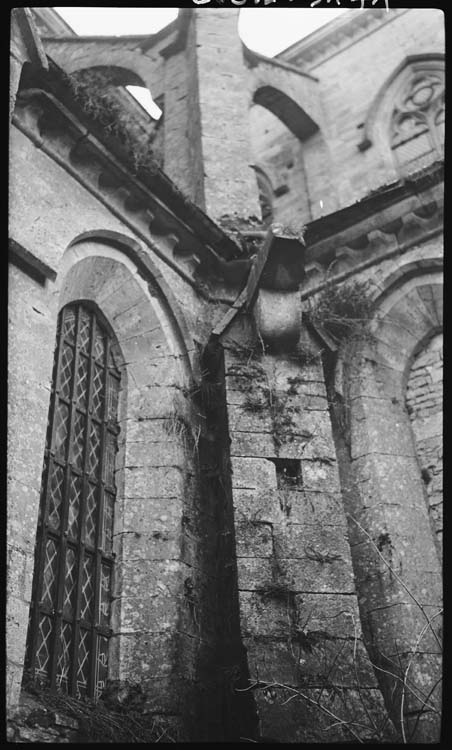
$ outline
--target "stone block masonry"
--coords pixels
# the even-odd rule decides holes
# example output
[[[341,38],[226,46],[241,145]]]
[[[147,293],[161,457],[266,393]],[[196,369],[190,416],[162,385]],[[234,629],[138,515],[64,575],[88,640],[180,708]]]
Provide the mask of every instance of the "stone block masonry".
[[[406,402],[413,429],[421,474],[427,496],[432,527],[440,552],[442,552],[442,448],[443,360],[442,356],[443,336],[439,334],[431,339],[426,346],[416,357],[411,367],[407,388]]]
[[[344,700],[354,716],[364,711],[372,696],[378,695],[375,676],[363,644],[345,515],[343,509],[321,359],[302,366],[299,352],[283,355],[263,354],[251,346],[248,352],[237,331],[231,331],[225,346],[226,397],[228,405],[239,596],[242,637],[247,653],[251,684],[261,686],[255,693],[262,737],[278,736],[280,741],[295,742],[300,740],[299,711],[306,717],[302,739],[338,741],[345,736],[339,727],[326,735],[326,706],[339,685]],[[356,681],[368,694],[365,699],[356,692]]]
[[[13,23],[10,234],[11,240],[9,370],[7,687],[12,719],[9,742],[97,742],[95,714],[111,699],[120,704],[120,718],[111,715],[105,741],[244,741],[302,743],[436,742],[440,715],[441,654],[442,324],[441,271],[442,169],[439,150],[425,169],[406,175],[397,170],[388,130],[398,94],[411,73],[426,76],[421,98],[432,92],[442,106],[442,16],[438,9],[358,10],[307,37],[273,61],[245,49],[237,33],[238,9],[182,9],[176,22],[152,36],[78,39],[49,8],[30,11],[41,17],[49,66],[31,54],[33,38]],[[106,652],[88,654],[91,692],[105,691],[78,725],[68,707],[83,713],[90,702],[53,693],[55,701],[67,701],[68,713],[53,704],[45,687],[23,681],[34,559],[39,507],[58,313],[68,304],[90,307],[108,334],[121,379],[117,409],[107,409],[105,450],[99,488],[97,563],[92,579],[92,623],[82,618],[79,596],[69,615],[66,598],[83,589],[82,565],[60,553],[53,572],[59,599],[35,604],[58,628],[45,663],[54,690],[67,673],[74,693],[80,688],[77,659],[85,658],[79,628],[108,638],[108,673],[98,676]],[[137,166],[135,157],[65,90],[63,73],[101,64],[124,83],[141,80],[161,102],[165,173]],[[340,293],[356,281],[369,283],[366,337],[344,341],[315,316],[316,299],[333,286]],[[241,308],[243,284],[257,280],[261,237],[256,167],[261,187],[285,233],[309,223],[287,255],[275,247],[252,294]],[[84,523],[78,537],[64,538],[64,520],[73,514],[70,477],[79,470],[69,449],[61,494],[60,551],[77,542],[79,559],[86,559]],[[86,465],[94,443],[89,429],[81,440],[86,458],[79,499],[82,520],[93,480]],[[136,720],[132,704],[162,735],[123,737],[126,719]],[[106,582],[101,563],[104,541],[111,551]],[[74,373],[85,355],[75,344]],[[441,109],[432,136],[441,139]]]

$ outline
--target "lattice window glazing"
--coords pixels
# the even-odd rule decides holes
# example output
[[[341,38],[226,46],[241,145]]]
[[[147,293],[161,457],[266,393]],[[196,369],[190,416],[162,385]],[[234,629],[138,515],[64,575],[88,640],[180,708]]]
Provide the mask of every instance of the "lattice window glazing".
[[[392,113],[391,126],[391,145],[399,165],[405,169],[417,169],[427,165],[438,158],[442,158],[444,146],[444,128],[445,94],[444,74],[438,70],[430,71],[419,71],[410,78],[409,86],[404,89]]]
[[[117,413],[120,374],[113,355],[111,339],[93,311],[81,304],[65,306],[59,319],[41,496],[32,602],[27,649],[27,675],[41,683],[78,697],[96,697],[102,692],[107,676],[108,643],[110,635],[110,608],[114,558],[113,547],[113,529],[115,494],[114,468],[118,434]]]

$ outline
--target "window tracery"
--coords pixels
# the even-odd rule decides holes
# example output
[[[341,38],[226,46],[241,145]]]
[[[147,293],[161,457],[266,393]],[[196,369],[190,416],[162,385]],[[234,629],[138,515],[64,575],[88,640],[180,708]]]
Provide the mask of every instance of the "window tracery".
[[[390,128],[391,147],[400,167],[410,167],[417,168],[429,163],[436,158],[443,158],[443,149],[445,106],[444,96],[445,92],[444,77],[440,70],[431,71],[425,70],[416,72],[411,78],[398,97],[392,113]]]

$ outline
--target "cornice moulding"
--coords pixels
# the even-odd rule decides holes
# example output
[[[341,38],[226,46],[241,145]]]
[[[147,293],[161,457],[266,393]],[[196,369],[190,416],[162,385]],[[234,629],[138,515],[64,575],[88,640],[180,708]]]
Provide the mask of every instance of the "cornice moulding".
[[[191,226],[183,221],[152,190],[151,186],[132,176],[109,149],[61,103],[51,93],[38,89],[22,92],[19,96],[13,123],[19,129],[88,189],[127,224],[150,243],[163,260],[187,280],[192,286],[197,286],[194,276],[194,270],[200,264],[218,263],[222,260],[219,254],[218,239],[225,238],[238,250],[235,245],[219,228],[213,225],[216,231],[208,238],[208,227]],[[196,216],[194,225],[203,216]],[[196,213],[203,214],[197,208]],[[154,243],[158,243],[159,252]]]
[[[372,30],[389,22],[396,17],[405,13],[410,9],[391,9],[389,14],[384,8],[371,8],[362,10],[357,9],[352,17],[340,18],[314,32],[304,39],[278,54],[277,59],[282,59],[290,64],[301,67],[306,66],[310,68],[317,66],[330,57],[341,52],[348,46],[358,41]]]
[[[318,82],[318,78],[302,70],[295,65],[275,57],[274,58],[268,57],[251,50],[242,42],[243,55],[246,62],[248,63],[249,67],[255,67],[262,63],[269,64],[297,74],[306,78],[313,80],[314,82]]]
[[[431,168],[423,170],[407,179],[379,191],[360,202],[308,225],[306,233],[306,279],[302,290],[304,294],[312,293],[313,289],[324,283],[327,273],[330,280],[380,262],[387,257],[404,252],[414,245],[419,245],[443,233],[443,165],[436,163]]]

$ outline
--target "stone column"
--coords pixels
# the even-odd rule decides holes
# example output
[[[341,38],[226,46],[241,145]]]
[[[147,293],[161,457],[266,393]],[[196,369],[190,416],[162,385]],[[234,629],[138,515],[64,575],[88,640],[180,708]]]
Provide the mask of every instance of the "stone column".
[[[260,215],[257,185],[254,172],[250,165],[252,161],[248,116],[249,98],[246,67],[243,59],[242,46],[237,30],[238,10],[229,9],[194,9],[180,21],[186,24],[184,39],[166,51],[165,90],[165,170],[181,189],[213,218],[218,219],[225,214],[235,214],[242,218]]]
[[[229,428],[241,633],[247,654],[250,679],[261,686],[252,692],[258,713],[260,741],[299,742],[334,742],[375,739],[373,719],[383,726],[386,710],[363,644],[351,557],[321,359],[305,343],[289,341],[278,353],[262,353],[262,343],[253,339],[250,325],[238,319],[224,336],[226,396]],[[261,309],[257,316],[258,324],[266,321]],[[262,333],[276,335],[276,330],[265,328]],[[338,718],[334,722],[329,711]]]

